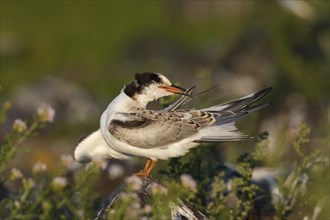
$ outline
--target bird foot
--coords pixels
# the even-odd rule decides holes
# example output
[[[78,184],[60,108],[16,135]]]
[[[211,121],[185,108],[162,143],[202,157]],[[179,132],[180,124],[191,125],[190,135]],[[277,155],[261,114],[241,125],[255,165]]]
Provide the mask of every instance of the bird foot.
[[[143,178],[147,178],[151,175],[147,173],[143,170],[140,171],[136,173],[131,174],[134,176],[137,176]]]
[[[150,174],[152,170],[156,164],[157,161],[156,161],[149,159],[148,160],[143,170],[140,170],[139,172],[132,174],[135,176],[137,176],[145,178],[149,178],[150,176]]]

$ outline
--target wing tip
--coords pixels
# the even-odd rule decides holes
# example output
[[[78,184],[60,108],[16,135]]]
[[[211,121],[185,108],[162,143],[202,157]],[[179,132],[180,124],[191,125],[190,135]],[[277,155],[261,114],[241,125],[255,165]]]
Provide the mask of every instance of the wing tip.
[[[213,138],[202,138],[198,140],[192,141],[198,143],[203,143],[207,142],[211,143],[224,142],[241,141],[249,140],[253,140],[255,138],[247,135],[240,135],[242,136],[230,137]]]
[[[272,87],[269,87],[265,88],[254,93],[255,100],[252,102],[254,102],[260,99],[269,93],[272,89]]]

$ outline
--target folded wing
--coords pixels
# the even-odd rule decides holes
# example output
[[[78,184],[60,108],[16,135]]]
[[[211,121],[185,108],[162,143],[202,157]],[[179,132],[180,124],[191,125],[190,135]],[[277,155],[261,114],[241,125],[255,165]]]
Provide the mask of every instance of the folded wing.
[[[198,134],[198,132],[201,128],[209,126],[215,122],[215,119],[212,114],[201,112],[177,112],[155,111],[142,109],[131,113],[118,113],[115,118],[109,125],[109,132],[118,139],[131,145],[143,148],[153,148],[165,146],[169,144],[177,142],[184,139]]]

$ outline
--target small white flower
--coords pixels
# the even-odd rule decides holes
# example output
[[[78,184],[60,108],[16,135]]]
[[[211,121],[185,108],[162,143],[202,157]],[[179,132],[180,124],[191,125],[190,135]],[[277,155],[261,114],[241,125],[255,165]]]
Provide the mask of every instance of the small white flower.
[[[58,176],[54,178],[51,184],[52,184],[52,186],[56,189],[62,189],[66,187],[68,183],[67,179],[64,177],[63,177]]]
[[[197,188],[197,184],[196,182],[191,175],[187,174],[182,174],[180,177],[181,182],[184,187],[189,189],[195,192],[196,192]]]
[[[23,178],[22,184],[23,182],[23,187],[27,189],[32,189],[36,185],[33,179],[29,177],[30,178],[24,179]]]
[[[76,161],[71,154],[66,154],[68,155],[61,155],[61,157],[60,157],[63,164],[66,168],[67,169],[71,171],[73,171],[79,168],[80,166],[81,168],[81,164]]]
[[[55,115],[55,110],[49,105],[45,103],[44,103],[40,105],[37,110],[37,114],[40,120],[44,122],[53,122]]]
[[[21,207],[21,203],[19,201],[15,200],[14,203],[14,205],[16,208],[20,208]]]
[[[110,179],[116,179],[122,176],[123,176],[124,172],[124,170],[122,166],[118,164],[113,164],[109,166],[108,171],[108,172]]]
[[[47,169],[47,165],[43,163],[40,161],[36,162],[33,166],[32,171],[34,174],[46,171]]]
[[[19,169],[17,168],[13,168],[10,173],[9,178],[9,179],[14,181],[15,180],[19,179],[23,177],[23,175]]]
[[[62,155],[60,156],[61,160],[66,167],[69,168],[72,164],[74,161],[74,160],[71,154],[65,154],[67,155]]]
[[[142,182],[141,178],[140,178],[136,176],[131,176],[127,178],[126,181],[129,187],[134,191],[141,191],[142,189],[143,182]]]
[[[102,170],[105,170],[107,167],[107,161],[102,158],[98,158],[96,157],[92,159],[95,161],[93,161],[96,166]]]
[[[153,194],[162,194],[167,195],[168,191],[168,189],[161,185],[155,182],[152,182],[151,186],[151,190]]]
[[[27,125],[26,124],[23,120],[19,119],[15,119],[15,120],[12,126],[13,130],[17,132],[17,133],[21,133],[25,131],[27,129]]]

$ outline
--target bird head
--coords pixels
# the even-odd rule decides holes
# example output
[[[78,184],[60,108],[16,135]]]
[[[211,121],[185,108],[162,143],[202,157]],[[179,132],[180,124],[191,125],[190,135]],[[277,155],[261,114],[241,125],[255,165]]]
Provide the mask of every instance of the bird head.
[[[124,93],[133,99],[137,102],[142,106],[144,106],[148,103],[155,100],[159,99],[159,98],[175,94],[189,95],[185,93],[186,89],[180,87],[172,84],[166,77],[159,73],[144,72],[146,73],[135,73],[135,80],[129,84],[124,87]]]

